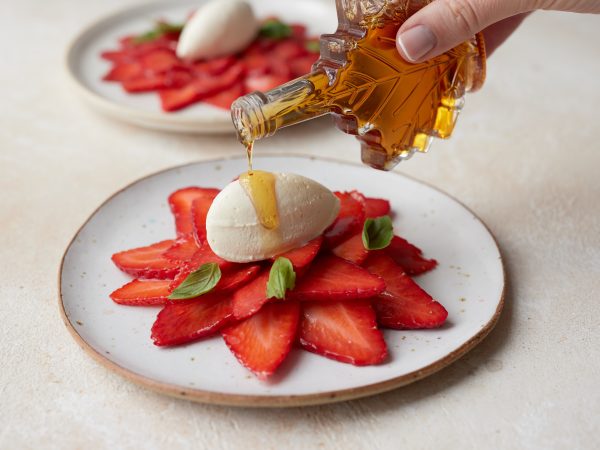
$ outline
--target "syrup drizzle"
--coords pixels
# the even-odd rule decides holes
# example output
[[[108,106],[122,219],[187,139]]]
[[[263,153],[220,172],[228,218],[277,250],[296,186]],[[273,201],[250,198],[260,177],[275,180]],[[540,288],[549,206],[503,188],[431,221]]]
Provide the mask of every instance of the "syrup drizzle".
[[[252,165],[252,143],[246,146],[248,161],[248,171],[239,177],[240,184],[250,198],[255,210],[260,223],[265,228],[271,230],[276,230],[279,226],[279,217],[275,186],[275,177],[272,173],[264,171],[253,170]]]

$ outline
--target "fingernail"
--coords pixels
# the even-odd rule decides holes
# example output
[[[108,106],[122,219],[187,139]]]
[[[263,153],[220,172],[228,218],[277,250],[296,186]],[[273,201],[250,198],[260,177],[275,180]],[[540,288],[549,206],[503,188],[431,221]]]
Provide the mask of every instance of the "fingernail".
[[[409,61],[413,62],[418,60],[434,48],[437,43],[437,38],[429,28],[423,25],[418,25],[402,33],[397,36],[397,44]]]

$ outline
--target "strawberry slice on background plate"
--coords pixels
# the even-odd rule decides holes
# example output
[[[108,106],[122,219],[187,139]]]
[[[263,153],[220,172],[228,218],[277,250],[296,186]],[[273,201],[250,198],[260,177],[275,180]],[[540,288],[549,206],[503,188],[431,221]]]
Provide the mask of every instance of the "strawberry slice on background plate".
[[[171,240],[165,240],[148,246],[131,249],[113,254],[111,259],[118,268],[124,272],[137,278],[152,279],[173,279],[178,272],[180,267],[177,262],[169,260],[163,255],[165,251],[172,247],[175,241]]]
[[[311,302],[302,304],[302,316],[299,333],[299,340],[302,347],[307,350],[335,360],[359,366],[377,364],[383,362],[387,356],[387,347],[381,332],[377,327],[375,314],[369,302],[364,300],[355,300],[353,301]]]
[[[257,313],[243,321],[225,328],[222,332],[225,342],[240,363],[250,370],[260,379],[264,380],[273,373],[289,353],[295,340],[300,316],[300,308],[298,302],[288,301],[268,303]]]
[[[163,305],[168,302],[168,297],[171,292],[170,286],[172,280],[146,280],[134,279],[120,288],[111,293],[110,297],[115,303],[132,306],[148,306]]]
[[[193,235],[196,241],[199,246],[206,242],[206,217],[214,199],[220,191],[216,189],[206,190],[204,194],[194,198],[191,205],[190,211],[192,218],[192,225]]]
[[[244,319],[258,312],[268,300],[266,292],[267,287],[267,283],[269,279],[270,268],[265,268],[260,274],[249,283],[240,288],[233,294],[232,303],[233,314],[236,319]]]
[[[159,313],[152,327],[151,334],[152,339],[157,346],[171,346],[190,342],[214,334],[227,324],[232,316],[231,303],[227,295],[205,294],[204,296],[190,300],[180,300],[167,304]]]
[[[301,271],[309,265],[317,255],[321,247],[323,240],[323,236],[318,236],[318,237],[310,241],[306,244],[298,248],[294,249],[272,258],[273,261],[279,257],[284,257],[290,260],[294,268],[297,272]]]
[[[383,278],[386,284],[386,290],[373,300],[373,306],[377,314],[377,321],[383,327],[395,329],[411,329],[434,328],[441,326],[445,321],[448,314],[446,310],[440,303],[436,301],[411,279],[389,256],[379,252],[370,255],[365,264],[365,268]]]
[[[385,284],[383,279],[358,266],[333,255],[325,255],[316,259],[307,272],[296,284],[295,288],[287,293],[289,298],[305,301],[332,301],[370,298],[384,291]]]
[[[389,201],[384,199],[365,197],[364,201],[365,203],[365,208],[366,218],[373,218],[380,217],[385,215],[389,215],[391,210],[391,206]]]

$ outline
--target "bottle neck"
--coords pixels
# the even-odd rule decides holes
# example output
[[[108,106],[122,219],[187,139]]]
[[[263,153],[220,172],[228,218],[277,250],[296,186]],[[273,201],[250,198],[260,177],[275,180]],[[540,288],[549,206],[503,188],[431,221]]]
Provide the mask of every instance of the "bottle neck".
[[[329,79],[323,71],[316,71],[303,77],[291,81],[265,93],[255,92],[239,98],[231,105],[231,112],[232,120],[238,134],[239,140],[246,146],[257,140],[273,135],[279,129],[291,125],[328,113],[330,111],[316,98],[329,84]]]

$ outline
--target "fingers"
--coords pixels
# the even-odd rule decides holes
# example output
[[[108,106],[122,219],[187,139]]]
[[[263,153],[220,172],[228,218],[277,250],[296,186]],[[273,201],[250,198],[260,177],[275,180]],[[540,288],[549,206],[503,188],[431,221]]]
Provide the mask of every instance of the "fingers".
[[[435,0],[407,20],[400,28],[397,37],[397,46],[400,53],[406,60],[413,62],[419,62],[438,55],[469,39],[475,34],[493,23],[522,12],[525,2],[518,0]]]

